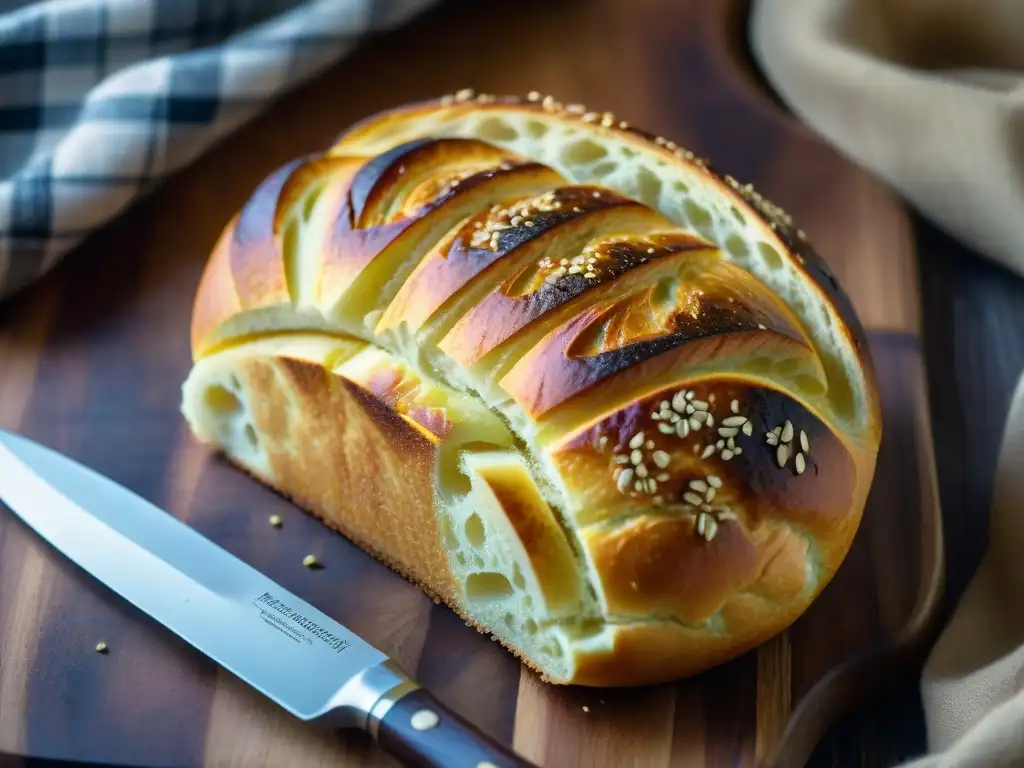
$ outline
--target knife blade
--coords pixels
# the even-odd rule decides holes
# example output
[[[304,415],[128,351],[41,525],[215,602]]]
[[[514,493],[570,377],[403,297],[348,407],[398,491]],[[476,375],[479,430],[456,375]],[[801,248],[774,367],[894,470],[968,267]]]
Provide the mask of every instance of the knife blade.
[[[319,728],[367,730],[383,750],[406,765],[439,768],[529,768],[532,764],[480,731],[421,687],[388,656],[339,623],[160,508],[121,485],[61,453],[15,433],[0,429],[0,500],[42,538],[79,567],[294,716]]]

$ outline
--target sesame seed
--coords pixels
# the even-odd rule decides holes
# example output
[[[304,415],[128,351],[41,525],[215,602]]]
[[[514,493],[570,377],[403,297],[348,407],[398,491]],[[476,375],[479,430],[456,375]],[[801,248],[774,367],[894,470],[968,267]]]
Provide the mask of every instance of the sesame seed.
[[[600,116],[597,112],[588,112],[583,115],[582,120],[585,122],[594,122],[598,120]]]
[[[766,433],[766,441],[769,446],[774,446],[778,444],[778,440],[777,436],[773,433]]]
[[[657,481],[653,478],[648,478],[646,481],[646,489],[648,493],[653,494],[657,491]]]
[[[692,416],[688,421],[689,426],[691,430],[698,431],[701,429],[701,422]]]
[[[705,501],[710,503],[714,500],[716,493],[716,489],[712,487],[707,489],[705,496]]]
[[[102,642],[97,643],[95,647],[96,652],[103,654],[108,652],[108,647],[106,643],[101,641]]]
[[[724,440],[719,439],[716,443],[716,448],[721,449],[726,446],[725,445]]]
[[[694,493],[689,491],[688,491],[683,494],[683,499],[688,503],[694,506],[699,506],[703,503],[703,499]]]
[[[742,416],[732,416],[724,419],[721,423],[726,427],[741,427],[748,421],[746,417]]]
[[[705,459],[709,457],[713,454],[715,450],[715,446],[709,443],[704,449],[701,455],[701,459]]]
[[[724,437],[732,438],[734,436],[738,433],[738,429],[735,427],[720,427],[718,430],[718,434]]]
[[[733,413],[739,413],[739,403],[737,399],[733,399],[730,404],[730,408]]]
[[[809,442],[805,431],[801,430],[800,433],[800,444],[802,449],[805,453],[809,452]]]
[[[691,420],[695,420],[699,422],[706,422],[709,420],[710,414],[705,411],[697,410],[691,415]]]
[[[550,95],[544,97],[542,101],[542,105],[545,109],[550,110],[554,108],[555,102],[554,98]]]
[[[793,427],[791,421],[786,420],[784,427],[781,434],[781,439],[783,443],[788,443],[792,440],[793,436]]]
[[[691,404],[687,404],[685,408],[685,413],[688,414],[693,414],[695,410],[694,406]]]
[[[540,100],[541,96],[540,92],[534,91],[530,91],[527,95],[527,99],[530,101],[536,101]]]
[[[569,267],[568,274],[578,274],[583,271],[582,267],[576,265],[572,265],[574,266]]]
[[[675,432],[679,437],[684,438],[688,436],[691,426],[688,420],[684,419],[680,419],[675,424]],[[699,425],[694,428],[699,430]]]
[[[742,426],[741,430],[745,435],[750,436],[753,434],[753,425],[750,421],[746,421]]]
[[[721,479],[714,475],[708,475],[706,479],[708,483],[711,487],[718,488],[722,488],[722,483]]]
[[[304,557],[302,562],[304,566],[311,568],[316,567],[319,563],[318,559],[313,555],[311,554]]]
[[[757,327],[761,330],[767,330],[766,326],[763,324],[759,323]]]
[[[730,436],[727,440],[726,445],[729,449],[735,449],[736,446],[734,437]]]
[[[712,427],[714,424],[714,418],[712,414],[708,412],[707,425],[708,427]]]
[[[787,444],[780,444],[777,449],[776,455],[779,466],[784,467],[789,457],[789,449]]]
[[[645,481],[639,479],[634,482],[634,487],[635,491],[640,492],[644,490],[645,485]]]
[[[600,198],[601,197],[601,193],[597,191],[595,191],[592,193],[592,197],[596,198]]]
[[[685,395],[685,399],[688,401],[692,401],[694,397],[694,392],[692,391],[686,391]]]
[[[647,249],[647,253],[650,254],[651,254],[655,253],[655,249],[652,247],[651,247]]]
[[[731,520],[737,520],[738,518],[736,514],[731,510],[723,510],[718,513],[718,518],[720,521]]]
[[[708,404],[706,401],[698,400],[692,400],[691,402],[694,408],[701,411],[708,411]]]
[[[274,514],[269,517],[269,521],[270,525],[276,528],[280,528],[282,525],[282,518],[278,515]]]
[[[734,450],[733,448],[733,453],[738,456],[742,454],[742,448],[738,445]]]
[[[734,451],[727,449],[723,449],[720,454],[721,458],[726,461],[731,460],[734,454]]]
[[[655,479],[659,482],[666,482],[670,479],[670,475],[667,473],[659,473]]]
[[[631,484],[633,477],[633,470],[630,468],[625,468],[619,475],[616,481],[617,489],[621,492],[625,492]]]
[[[704,536],[705,532],[706,525],[708,518],[706,514],[702,512],[697,516],[696,523],[696,529],[699,535]]]
[[[465,101],[473,98],[474,94],[473,89],[468,88],[462,89],[456,92],[455,97],[454,97],[456,101]]]
[[[625,455],[617,455],[614,459],[617,464],[625,464],[629,463],[629,457]]]
[[[655,444],[653,440],[648,439],[645,443],[644,447],[648,450],[652,450],[653,449]]]
[[[708,395],[707,399],[709,403],[714,403],[715,401],[715,397],[714,393],[712,393]]]
[[[671,434],[675,432],[677,428],[673,428],[670,424],[661,423],[657,426],[660,433],[667,434]]]
[[[630,460],[632,464],[637,465],[641,463],[643,457],[642,452],[638,449],[634,449],[630,455]]]
[[[806,465],[804,455],[801,453],[797,453],[795,459],[795,467],[798,474],[803,474]]]
[[[454,101],[454,97],[450,95],[446,95],[441,98],[440,102],[442,106],[447,106],[451,105]]]
[[[703,493],[707,491],[708,487],[707,483],[703,480],[698,479],[694,479],[689,482],[689,487],[694,490]]]
[[[520,226],[523,222],[523,217],[516,215],[511,218],[510,223],[513,226]]]
[[[634,435],[631,439],[628,446],[632,449],[636,449],[641,447],[644,443],[645,438],[643,430]]]
[[[641,478],[646,478],[648,475],[648,471],[645,465],[642,462],[636,465],[635,471],[636,475]]]
[[[591,279],[597,278],[597,274],[591,271],[589,271],[584,274],[584,278]]]
[[[718,526],[716,521],[710,515],[705,526],[704,536],[705,540],[710,542],[716,535]]]
[[[669,410],[670,406],[670,404],[668,400],[662,400],[659,405],[660,410],[665,411],[665,410]]]
[[[670,462],[670,455],[666,452],[662,450],[657,450],[652,455],[652,459],[656,466],[662,469],[666,468]]]
[[[534,222],[532,220],[528,220],[524,222],[524,223],[527,228],[531,228],[534,226]]]

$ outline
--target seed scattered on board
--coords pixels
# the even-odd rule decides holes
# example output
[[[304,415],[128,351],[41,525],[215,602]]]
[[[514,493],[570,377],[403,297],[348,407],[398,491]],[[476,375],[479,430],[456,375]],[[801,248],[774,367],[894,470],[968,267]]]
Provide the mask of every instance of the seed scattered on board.
[[[106,643],[101,641],[95,647],[96,652],[103,654],[106,654],[108,651],[108,647]]]
[[[582,711],[585,713],[589,713],[590,710],[588,706],[584,705],[583,707],[582,705]]]
[[[282,518],[278,515],[275,514],[270,516],[269,521],[270,525],[276,528],[282,528]]]
[[[304,557],[303,561],[303,565],[309,568],[318,568],[322,566],[317,557],[311,554]]]

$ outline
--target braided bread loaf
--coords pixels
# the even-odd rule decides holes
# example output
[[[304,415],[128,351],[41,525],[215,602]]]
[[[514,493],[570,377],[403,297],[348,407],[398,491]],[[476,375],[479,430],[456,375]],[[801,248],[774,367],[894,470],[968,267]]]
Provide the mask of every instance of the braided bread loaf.
[[[326,151],[288,163],[266,179],[227,227],[213,252],[195,297],[192,330],[194,365],[183,388],[183,412],[195,435],[495,637],[551,682],[606,686],[654,683],[696,673],[755,646],[795,621],[828,583],[852,544],[873,475],[882,426],[873,372],[855,311],[829,271],[783,212],[692,154],[603,115],[532,94],[525,100],[464,93],[380,113],[349,129]]]

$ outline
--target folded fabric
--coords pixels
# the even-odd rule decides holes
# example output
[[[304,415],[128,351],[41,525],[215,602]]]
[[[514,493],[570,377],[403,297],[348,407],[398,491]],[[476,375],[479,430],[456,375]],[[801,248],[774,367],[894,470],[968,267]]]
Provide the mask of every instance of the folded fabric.
[[[401,24],[435,0],[48,0],[44,2],[0,0],[0,301],[48,271],[67,251],[158,183],[266,108],[273,100],[344,56],[365,36]]]
[[[885,180],[932,221],[986,257],[1024,275],[1024,105],[1024,2],[1007,0],[754,0],[750,25],[752,48],[763,72],[797,116],[841,152]],[[1024,472],[1024,380],[1020,378],[1003,435],[990,523],[990,544],[979,569],[930,655],[921,682],[929,751],[904,768],[986,768],[1024,766],[1024,564]]]

